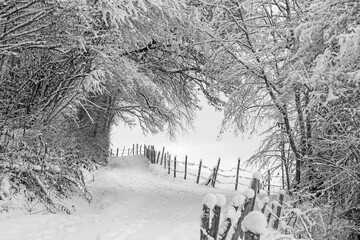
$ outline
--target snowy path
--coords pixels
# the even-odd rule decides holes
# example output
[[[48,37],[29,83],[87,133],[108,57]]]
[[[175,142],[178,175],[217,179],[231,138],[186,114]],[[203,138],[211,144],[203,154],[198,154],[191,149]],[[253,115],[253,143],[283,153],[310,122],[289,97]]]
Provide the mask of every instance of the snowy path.
[[[181,178],[175,179],[167,175],[165,170],[159,166],[151,165],[142,156],[118,157],[111,158],[109,166],[96,172],[96,181],[88,186],[94,197],[91,206],[79,200],[75,205],[76,211],[71,215],[58,214],[54,215],[32,215],[13,217],[4,217],[0,215],[0,240],[22,240],[26,239],[37,240],[51,240],[55,239],[76,240],[103,240],[107,239],[122,240],[149,239],[153,240],[172,239],[199,239],[199,230],[202,196],[210,192],[219,192],[225,194],[229,199],[237,192],[218,189],[214,189],[183,180]]]

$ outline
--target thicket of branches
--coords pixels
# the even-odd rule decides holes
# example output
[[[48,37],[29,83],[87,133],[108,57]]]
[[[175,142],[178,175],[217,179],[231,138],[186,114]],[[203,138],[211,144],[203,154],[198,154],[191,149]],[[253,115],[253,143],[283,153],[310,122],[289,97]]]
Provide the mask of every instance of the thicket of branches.
[[[0,65],[1,69],[0,106],[0,179],[1,185],[0,196],[1,200],[10,199],[17,194],[27,195],[29,200],[41,202],[48,211],[64,210],[57,200],[80,194],[90,201],[91,195],[86,189],[83,170],[106,164],[109,149],[110,129],[118,121],[122,121],[131,126],[139,124],[146,133],[168,132],[170,137],[190,126],[198,106],[198,93],[202,91],[216,107],[222,105],[215,93],[211,91],[210,83],[200,76],[200,66],[204,60],[199,48],[189,45],[190,42],[201,38],[200,34],[195,34],[196,23],[190,22],[193,12],[183,1],[120,1],[116,3],[112,1],[82,1],[34,0],[22,1],[0,1]]]
[[[212,27],[206,31],[209,37],[207,46],[209,57],[206,68],[210,77],[217,77],[217,89],[225,93],[228,99],[225,109],[223,129],[232,129],[236,132],[251,131],[255,132],[259,126],[269,126],[265,133],[266,138],[258,153],[249,160],[249,164],[272,167],[276,171],[282,171],[285,176],[285,186],[290,192],[302,197],[302,201],[314,201],[314,205],[333,207],[333,216],[350,219],[355,240],[359,230],[359,209],[360,173],[359,116],[358,101],[359,97],[360,5],[358,1],[336,1],[328,0],[308,1],[304,0],[248,1],[213,1],[197,1],[206,15],[206,20]]]

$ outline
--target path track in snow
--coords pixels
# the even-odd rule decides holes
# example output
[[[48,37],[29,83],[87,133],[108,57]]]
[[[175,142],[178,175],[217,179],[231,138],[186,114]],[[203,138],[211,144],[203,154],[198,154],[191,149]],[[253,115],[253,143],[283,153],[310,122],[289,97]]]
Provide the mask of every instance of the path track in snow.
[[[0,218],[0,240],[22,240],[26,239],[37,240],[51,240],[55,239],[74,240],[105,240],[109,239],[122,240],[150,239],[154,240],[177,239],[198,239],[202,196],[210,192],[219,192],[227,195],[229,200],[237,192],[210,188],[180,179],[172,179],[161,166],[149,164],[144,156],[130,156],[126,157],[111,157],[108,166],[96,172],[96,181],[90,184],[89,188],[94,197],[92,202],[89,206],[82,201],[76,202],[76,212],[69,216],[61,214],[51,215],[36,215]]]

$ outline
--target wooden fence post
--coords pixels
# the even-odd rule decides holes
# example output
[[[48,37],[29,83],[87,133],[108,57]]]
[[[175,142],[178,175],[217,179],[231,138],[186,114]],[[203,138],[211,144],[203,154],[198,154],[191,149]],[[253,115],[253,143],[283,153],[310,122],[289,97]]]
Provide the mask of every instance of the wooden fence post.
[[[253,211],[255,203],[257,192],[258,192],[257,189],[259,186],[259,181],[258,176],[260,179],[261,175],[261,174],[254,173],[253,178],[251,184],[251,190],[252,188],[254,192],[254,196],[252,198],[248,198],[246,202],[245,201],[244,209],[241,214],[241,216],[238,221],[237,224],[235,232],[232,237],[231,240],[236,240],[240,238],[241,239],[243,239],[244,233],[241,228],[241,224],[246,215],[250,212]],[[245,239],[248,239],[246,235]],[[259,237],[258,240],[260,237],[259,235]]]
[[[150,150],[149,151],[150,161],[153,165],[153,154],[154,152],[153,147],[152,145]]]
[[[146,156],[146,154],[147,148],[145,144],[144,145],[144,156]]]
[[[205,196],[203,200],[203,209],[201,219],[200,239],[201,240],[208,240],[209,231],[210,223],[210,214],[211,208],[214,206],[207,206],[213,203],[205,201],[204,202],[205,198],[207,199],[216,198],[213,194],[209,194]]]
[[[117,148],[116,156],[118,156],[119,152],[119,148]]]
[[[157,159],[156,162],[158,165],[159,161],[160,155],[160,150],[157,155]]]
[[[135,155],[135,144],[133,144],[132,151],[132,155]]]
[[[176,164],[177,156],[175,156],[174,159],[174,178],[176,178]]]
[[[212,180],[212,184],[211,182],[212,187],[215,187],[217,175],[219,169],[221,158],[219,158],[218,161],[218,163],[213,175]]]
[[[166,164],[167,160],[166,162],[167,156],[166,152],[164,155],[164,169],[166,169]]]
[[[168,174],[170,174],[171,166],[171,155],[168,155]]]
[[[151,161],[151,163],[154,163],[154,156],[155,152],[154,145],[151,145],[150,155]]]
[[[156,151],[153,145],[153,164],[157,163],[156,162]]]
[[[125,147],[124,145],[123,149],[121,157],[122,156],[124,155]]]
[[[202,164],[202,160],[200,160],[199,165],[198,173],[196,183],[199,184],[200,177]]]
[[[281,206],[277,206],[276,216],[277,216],[276,220],[274,222],[274,229],[278,229],[279,223],[279,218],[281,213],[283,201],[284,200],[285,190],[280,190],[279,197],[279,202]]]
[[[184,174],[184,178],[186,181],[187,173],[187,154],[185,157],[185,167]]]
[[[218,200],[213,209],[213,217],[211,222],[210,235],[214,240],[218,239],[219,226],[220,222],[221,206],[224,202],[218,202]],[[218,198],[218,195],[217,196]]]
[[[268,187],[268,195],[270,196],[271,182],[271,174],[269,169],[268,172],[268,185],[267,183]]]
[[[165,147],[163,147],[161,157],[161,161],[160,165],[164,164],[163,163],[163,159],[164,155]]]
[[[139,146],[140,145],[136,144],[136,155],[139,155]]]
[[[240,164],[241,160],[239,156],[238,160],[237,169],[236,179],[235,188],[236,191],[238,188],[238,182],[239,176]]]
[[[142,145],[140,145],[139,154],[140,156],[142,153]]]

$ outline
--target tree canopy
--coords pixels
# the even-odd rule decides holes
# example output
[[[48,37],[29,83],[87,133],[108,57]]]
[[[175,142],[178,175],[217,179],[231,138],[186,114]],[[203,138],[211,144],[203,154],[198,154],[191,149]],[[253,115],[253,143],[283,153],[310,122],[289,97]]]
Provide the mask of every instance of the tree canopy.
[[[260,125],[267,126],[266,139],[258,152],[247,162],[260,166],[274,166],[276,170],[282,170],[286,176],[285,188],[301,196],[310,192],[327,204],[342,203],[345,209],[355,205],[360,188],[359,141],[360,23],[360,3],[356,0],[345,1],[329,0],[246,0],[242,1],[224,0],[75,0],[22,0],[0,1],[0,173],[12,182],[15,189],[33,192],[51,211],[56,209],[55,199],[80,193],[89,199],[80,168],[106,164],[110,143],[110,129],[119,122],[124,122],[130,126],[140,125],[145,133],[167,132],[172,138],[192,124],[199,106],[199,94],[204,95],[210,104],[225,111],[222,130],[231,129],[237,134],[246,131],[256,132]]]

